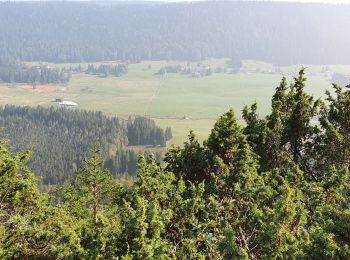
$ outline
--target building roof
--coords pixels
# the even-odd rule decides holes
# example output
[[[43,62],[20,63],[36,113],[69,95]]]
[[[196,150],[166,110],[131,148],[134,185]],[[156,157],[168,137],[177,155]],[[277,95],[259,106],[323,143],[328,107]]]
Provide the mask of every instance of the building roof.
[[[65,106],[78,106],[78,104],[72,101],[63,101],[58,103],[60,104],[58,105]]]

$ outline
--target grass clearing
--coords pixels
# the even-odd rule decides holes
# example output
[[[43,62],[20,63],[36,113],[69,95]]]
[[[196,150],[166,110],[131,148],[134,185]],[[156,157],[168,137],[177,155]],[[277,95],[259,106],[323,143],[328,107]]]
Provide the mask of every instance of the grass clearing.
[[[156,74],[159,69],[167,65],[175,65],[179,64],[185,66],[188,62],[170,61],[146,61],[136,64],[130,64],[128,74],[121,77],[101,77],[80,73],[74,74],[70,82],[65,86],[46,86],[44,91],[38,91],[44,87],[38,86],[37,92],[22,85],[14,85],[0,84],[0,105],[10,104],[34,106],[38,105],[47,106],[58,106],[52,102],[57,98],[73,101],[79,104],[78,109],[99,110],[109,115],[115,115],[125,117],[132,115],[146,115],[154,119],[161,127],[172,126],[174,139],[170,143],[180,144],[186,139],[190,129],[194,130],[201,141],[205,139],[210,131],[216,118],[228,109],[233,108],[240,119],[242,107],[257,101],[259,106],[259,112],[262,116],[269,113],[271,97],[279,83],[283,74],[288,75],[288,81],[291,82],[293,73],[297,72],[301,66],[294,66],[277,68],[271,64],[254,61],[244,61],[241,72],[236,74],[228,74],[224,73],[198,78],[192,78],[187,75],[174,74],[168,73],[163,77]],[[307,71],[308,75],[307,90],[317,98],[322,96],[327,88],[331,87],[329,79],[318,74],[325,66],[317,66],[309,65]],[[224,67],[228,60],[222,59],[213,59],[202,62],[213,67],[220,66]],[[336,72],[344,73],[350,71],[350,66],[340,65],[333,65],[327,67]],[[76,67],[80,64],[51,64],[52,67]],[[102,62],[93,64],[95,65],[110,63],[114,64],[119,62]],[[82,68],[86,68],[89,63],[81,63]],[[279,73],[265,73],[279,69]],[[189,120],[180,119],[185,117]],[[190,65],[195,66],[196,62]]]
[[[154,118],[155,122],[160,126],[165,128],[166,127],[171,126],[173,135],[173,139],[169,143],[169,145],[173,144],[177,145],[181,145],[186,140],[188,135],[191,130],[194,131],[199,141],[202,142],[207,138],[213,125],[214,125],[215,121],[214,119],[187,119],[189,120],[181,119],[164,119]]]

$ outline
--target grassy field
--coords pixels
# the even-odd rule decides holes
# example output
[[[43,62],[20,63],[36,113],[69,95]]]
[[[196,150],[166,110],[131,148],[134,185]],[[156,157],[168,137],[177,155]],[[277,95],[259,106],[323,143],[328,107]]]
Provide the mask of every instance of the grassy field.
[[[155,119],[160,126],[172,126],[174,138],[171,143],[180,144],[185,140],[190,128],[197,133],[200,140],[204,140],[209,132],[216,118],[230,107],[234,109],[239,118],[243,107],[257,101],[259,106],[260,116],[268,113],[270,109],[270,100],[274,90],[278,85],[283,74],[288,75],[294,73],[302,66],[280,67],[281,74],[271,74],[261,73],[264,71],[277,69],[272,65],[267,63],[252,61],[244,61],[241,73],[234,74],[216,74],[200,78],[192,78],[186,75],[174,74],[169,73],[164,76],[155,75],[157,71],[165,65],[176,64],[186,65],[182,62],[152,61],[129,65],[129,74],[119,78],[110,76],[105,78],[82,73],[74,74],[70,82],[65,86],[39,86],[35,91],[28,86],[11,85],[1,84],[0,89],[0,105],[10,104],[34,106],[38,105],[47,106],[57,106],[57,103],[51,102],[56,98],[77,102],[80,109],[95,110],[100,110],[109,115],[114,115],[125,117],[132,115],[145,115]],[[317,97],[322,96],[326,88],[330,87],[329,79],[315,74],[321,71],[323,66],[306,66],[308,74],[307,90]],[[204,63],[214,66],[225,66],[226,60],[209,60]],[[350,66],[329,66],[334,71],[345,72],[350,71]],[[79,64],[49,64],[58,67],[75,67]],[[291,81],[293,77],[289,76],[287,80]],[[80,66],[87,67],[83,62]]]
[[[200,142],[204,141],[208,136],[213,125],[214,125],[215,121],[214,119],[191,119],[187,120],[173,119],[159,119],[155,118],[156,123],[160,126],[163,127],[171,126],[173,135],[173,139],[170,142],[170,144],[174,144],[176,145],[181,144],[186,140],[190,130],[195,131],[196,135]]]

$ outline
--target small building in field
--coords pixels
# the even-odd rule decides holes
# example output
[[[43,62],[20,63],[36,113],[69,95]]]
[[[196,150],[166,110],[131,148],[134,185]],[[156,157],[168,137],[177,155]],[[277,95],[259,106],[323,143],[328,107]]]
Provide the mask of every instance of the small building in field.
[[[58,105],[65,107],[73,107],[78,106],[78,104],[72,101],[63,101],[58,103],[60,104]]]

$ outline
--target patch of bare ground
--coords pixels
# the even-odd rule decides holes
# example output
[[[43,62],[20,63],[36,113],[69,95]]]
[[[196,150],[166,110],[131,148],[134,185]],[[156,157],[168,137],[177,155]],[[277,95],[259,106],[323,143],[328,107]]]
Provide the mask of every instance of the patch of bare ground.
[[[159,153],[163,154],[167,152],[167,148],[165,147],[155,146],[157,147],[152,146],[138,145],[136,146],[127,146],[127,149],[132,150],[137,153],[149,152],[154,153]]]
[[[37,93],[48,93],[66,91],[67,89],[67,87],[63,85],[37,85],[34,89],[32,85],[19,85],[18,87],[22,89]]]
[[[34,89],[32,84],[0,84],[0,87],[17,88],[25,90],[30,92],[37,93],[48,93],[59,92],[63,92],[67,90],[67,86],[65,85],[48,84],[42,85],[37,85]]]

